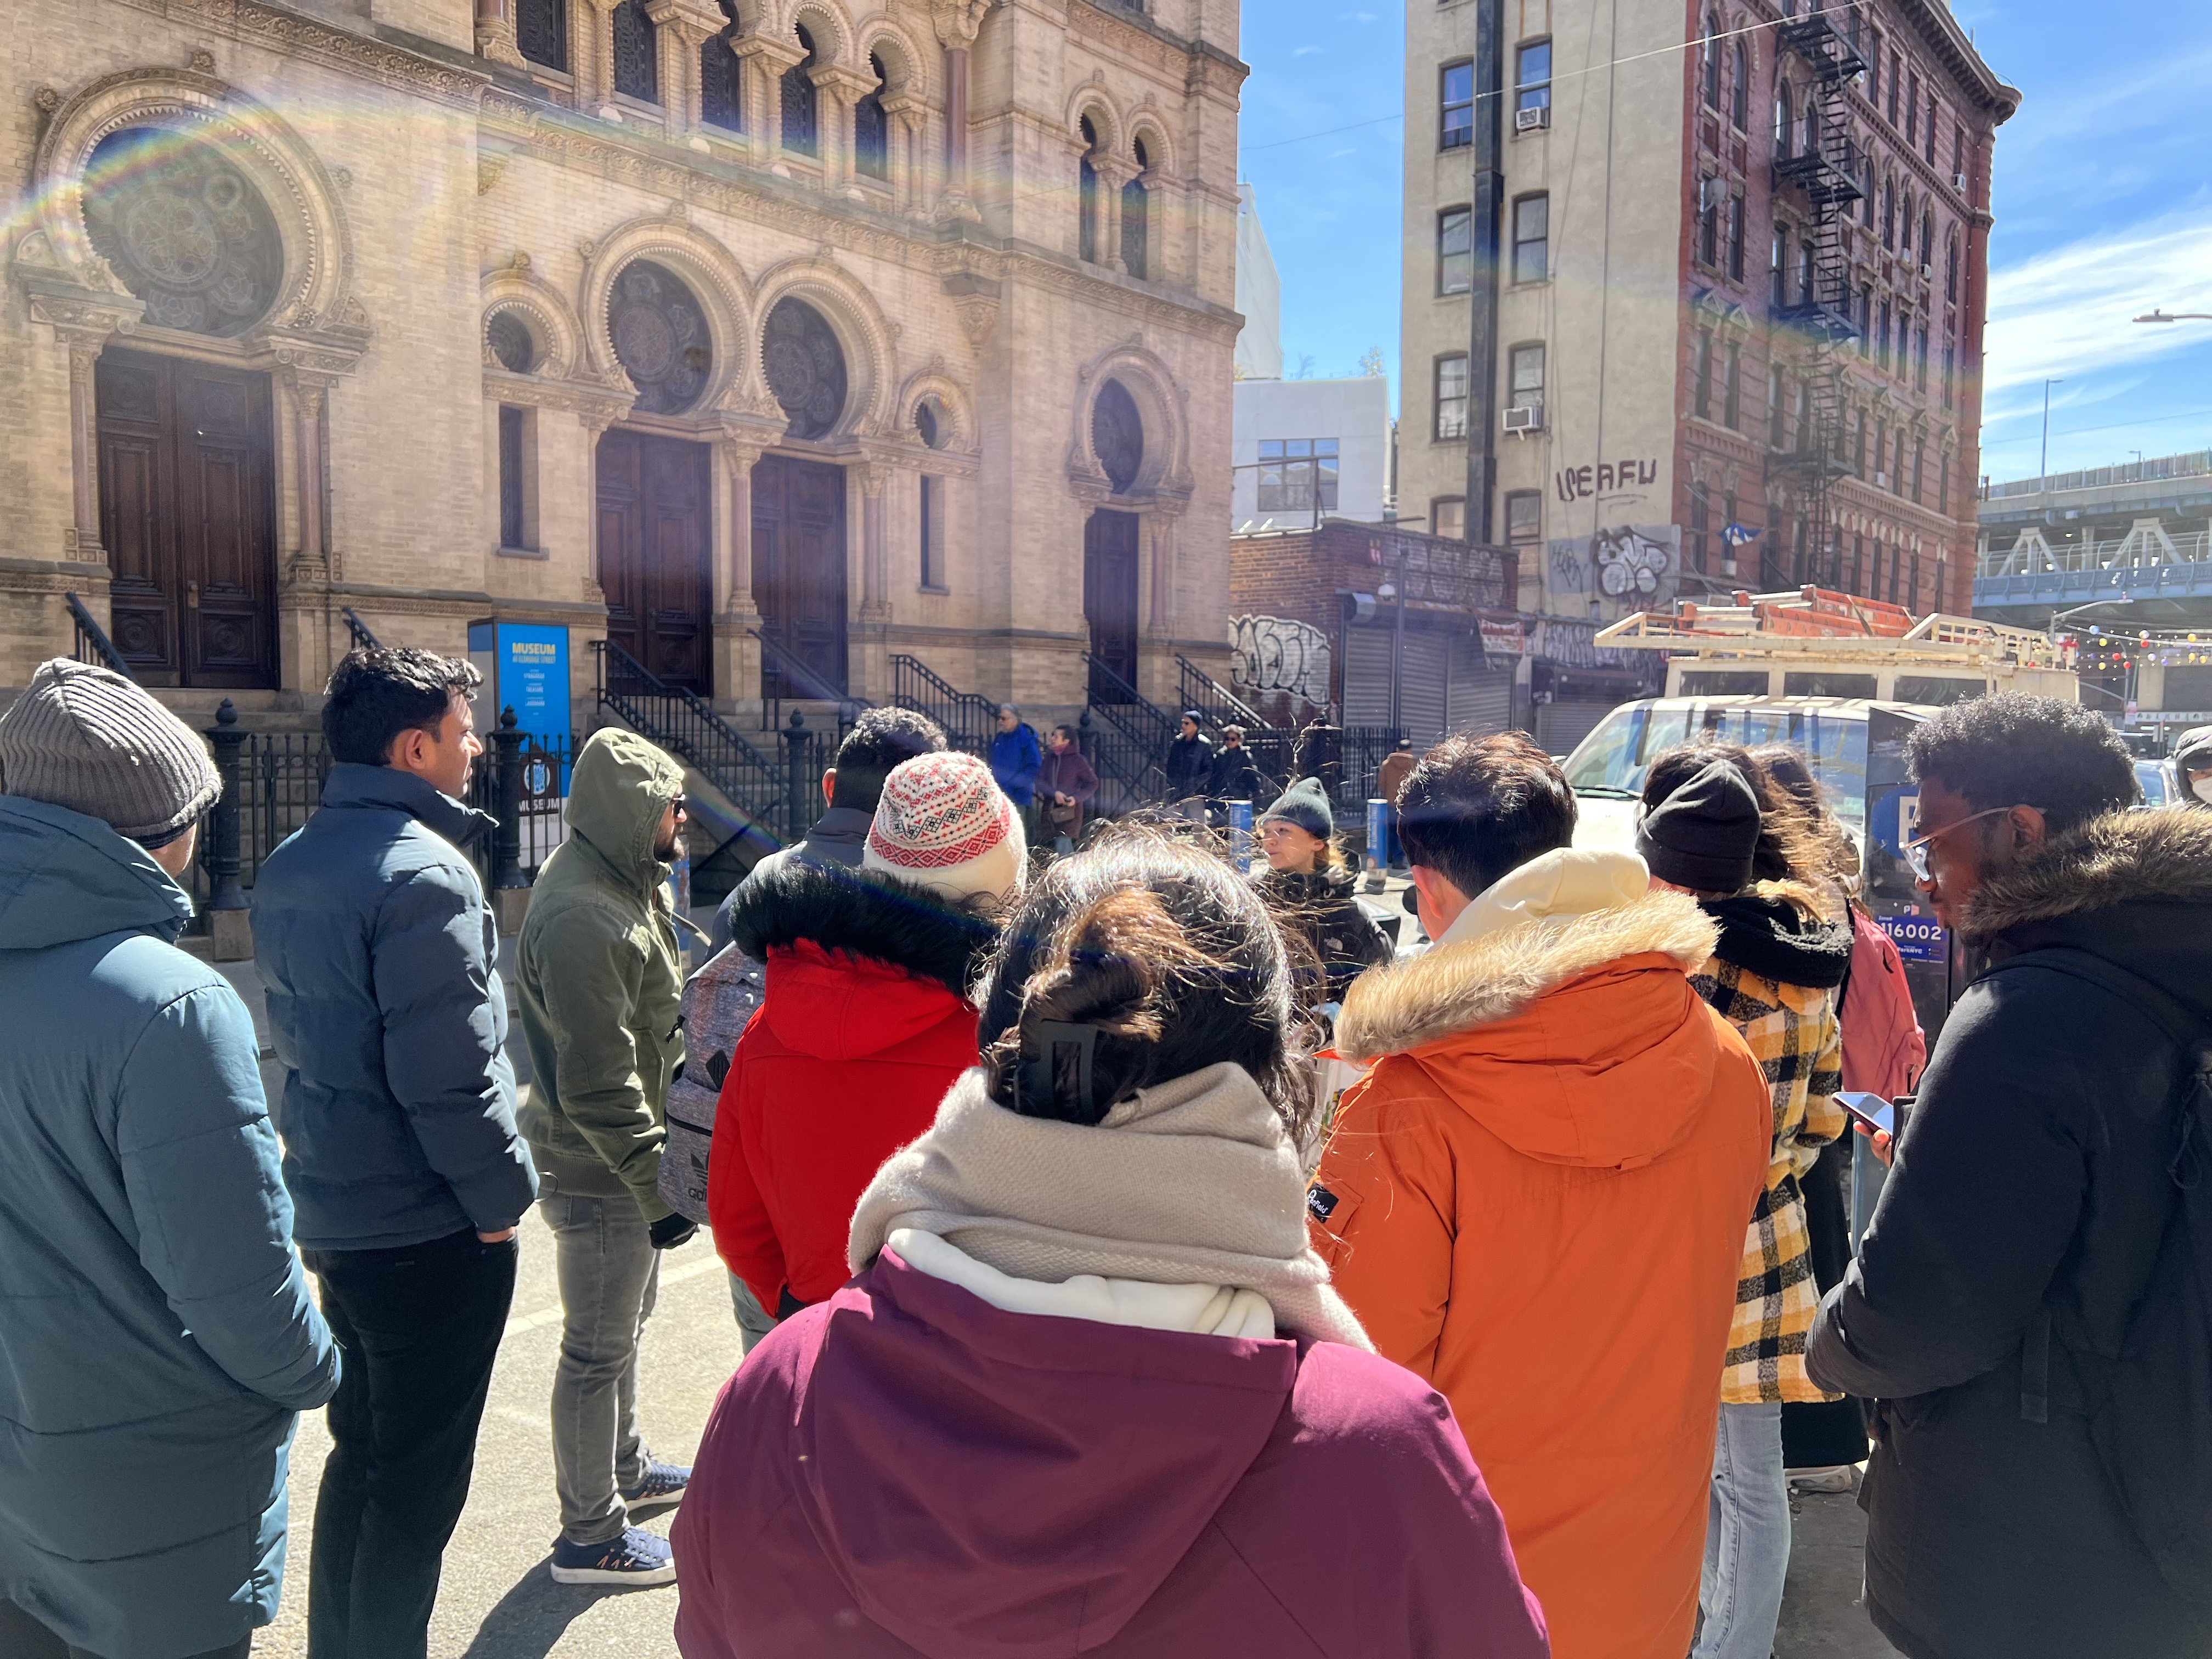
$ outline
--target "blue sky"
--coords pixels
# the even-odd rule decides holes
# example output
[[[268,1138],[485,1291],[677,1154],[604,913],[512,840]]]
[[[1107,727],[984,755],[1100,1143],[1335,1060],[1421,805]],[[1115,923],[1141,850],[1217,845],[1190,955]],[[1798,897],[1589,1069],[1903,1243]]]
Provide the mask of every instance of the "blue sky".
[[[2063,377],[2051,390],[2050,465],[2055,472],[2212,446],[2212,322],[2138,326],[2129,319],[2151,309],[2212,312],[2212,143],[2207,143],[2208,88],[2212,88],[2212,7],[2167,0],[2102,0],[2093,17],[2057,0],[1960,0],[1958,15],[1995,70],[2025,94],[2021,112],[1998,132],[1983,471],[1999,479],[2034,475],[2042,430],[2043,378]],[[1381,347],[1396,386],[1402,124],[1402,112],[1403,0],[1361,6],[1340,0],[1250,0],[1244,15],[1243,176],[1253,183],[1281,275],[1286,373],[1310,356],[1316,375],[1351,374],[1370,347]]]

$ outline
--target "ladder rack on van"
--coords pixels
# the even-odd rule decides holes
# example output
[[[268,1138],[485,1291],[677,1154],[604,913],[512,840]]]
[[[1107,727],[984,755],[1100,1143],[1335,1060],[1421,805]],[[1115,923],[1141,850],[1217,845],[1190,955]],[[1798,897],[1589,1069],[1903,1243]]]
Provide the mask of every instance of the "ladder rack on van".
[[[1652,650],[1703,658],[1742,659],[1771,655],[1969,665],[2006,664],[2028,669],[2071,669],[2072,651],[2046,635],[1971,618],[1935,614],[1916,622],[1902,607],[1808,586],[1794,592],[1759,595],[1738,592],[1732,605],[1710,605],[1681,599],[1673,613],[1640,612],[1598,631],[1594,642],[1603,648]]]

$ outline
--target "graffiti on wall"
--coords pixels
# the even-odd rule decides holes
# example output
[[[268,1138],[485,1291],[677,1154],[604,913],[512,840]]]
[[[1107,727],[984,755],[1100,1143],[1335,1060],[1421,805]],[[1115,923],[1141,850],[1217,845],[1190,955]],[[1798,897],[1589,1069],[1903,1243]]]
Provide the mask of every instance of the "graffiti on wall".
[[[1316,707],[1326,707],[1330,701],[1331,653],[1328,635],[1309,623],[1267,616],[1245,615],[1231,618],[1231,677],[1237,689],[1259,694],[1287,693]]]
[[[1551,541],[1547,550],[1546,575],[1553,609],[1571,610],[1594,604],[1610,619],[1640,611],[1671,608],[1679,589],[1680,568],[1680,531],[1674,526],[1624,526],[1601,530],[1589,537]]]

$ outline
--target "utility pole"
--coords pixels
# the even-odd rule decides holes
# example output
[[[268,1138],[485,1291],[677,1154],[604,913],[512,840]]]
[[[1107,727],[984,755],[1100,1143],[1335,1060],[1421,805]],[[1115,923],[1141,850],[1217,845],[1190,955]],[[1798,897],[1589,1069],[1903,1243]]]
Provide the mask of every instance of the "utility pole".
[[[1498,338],[1504,181],[1502,176],[1502,120],[1504,104],[1504,0],[1475,0],[1476,39],[1474,62],[1474,168],[1470,216],[1473,270],[1470,295],[1471,321],[1468,367],[1468,408],[1466,531],[1470,544],[1492,542],[1498,415],[1497,405]]]

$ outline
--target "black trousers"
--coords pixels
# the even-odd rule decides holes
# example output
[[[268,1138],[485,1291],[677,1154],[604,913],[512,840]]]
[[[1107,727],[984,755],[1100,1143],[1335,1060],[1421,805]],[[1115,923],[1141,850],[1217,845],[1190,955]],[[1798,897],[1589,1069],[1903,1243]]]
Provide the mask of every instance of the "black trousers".
[[[309,1578],[308,1659],[424,1659],[443,1553],[468,1497],[478,1430],[515,1283],[517,1243],[483,1244],[471,1231],[396,1249],[305,1252],[306,1265],[319,1277],[323,1313],[343,1353],[343,1381],[326,1413],[334,1447],[325,1466],[316,1510]]]
[[[0,1654],[9,1659],[97,1659],[88,1650],[67,1645],[13,1601],[0,1601]],[[197,1656],[193,1659],[249,1659],[252,1639],[250,1633],[232,1644]]]

